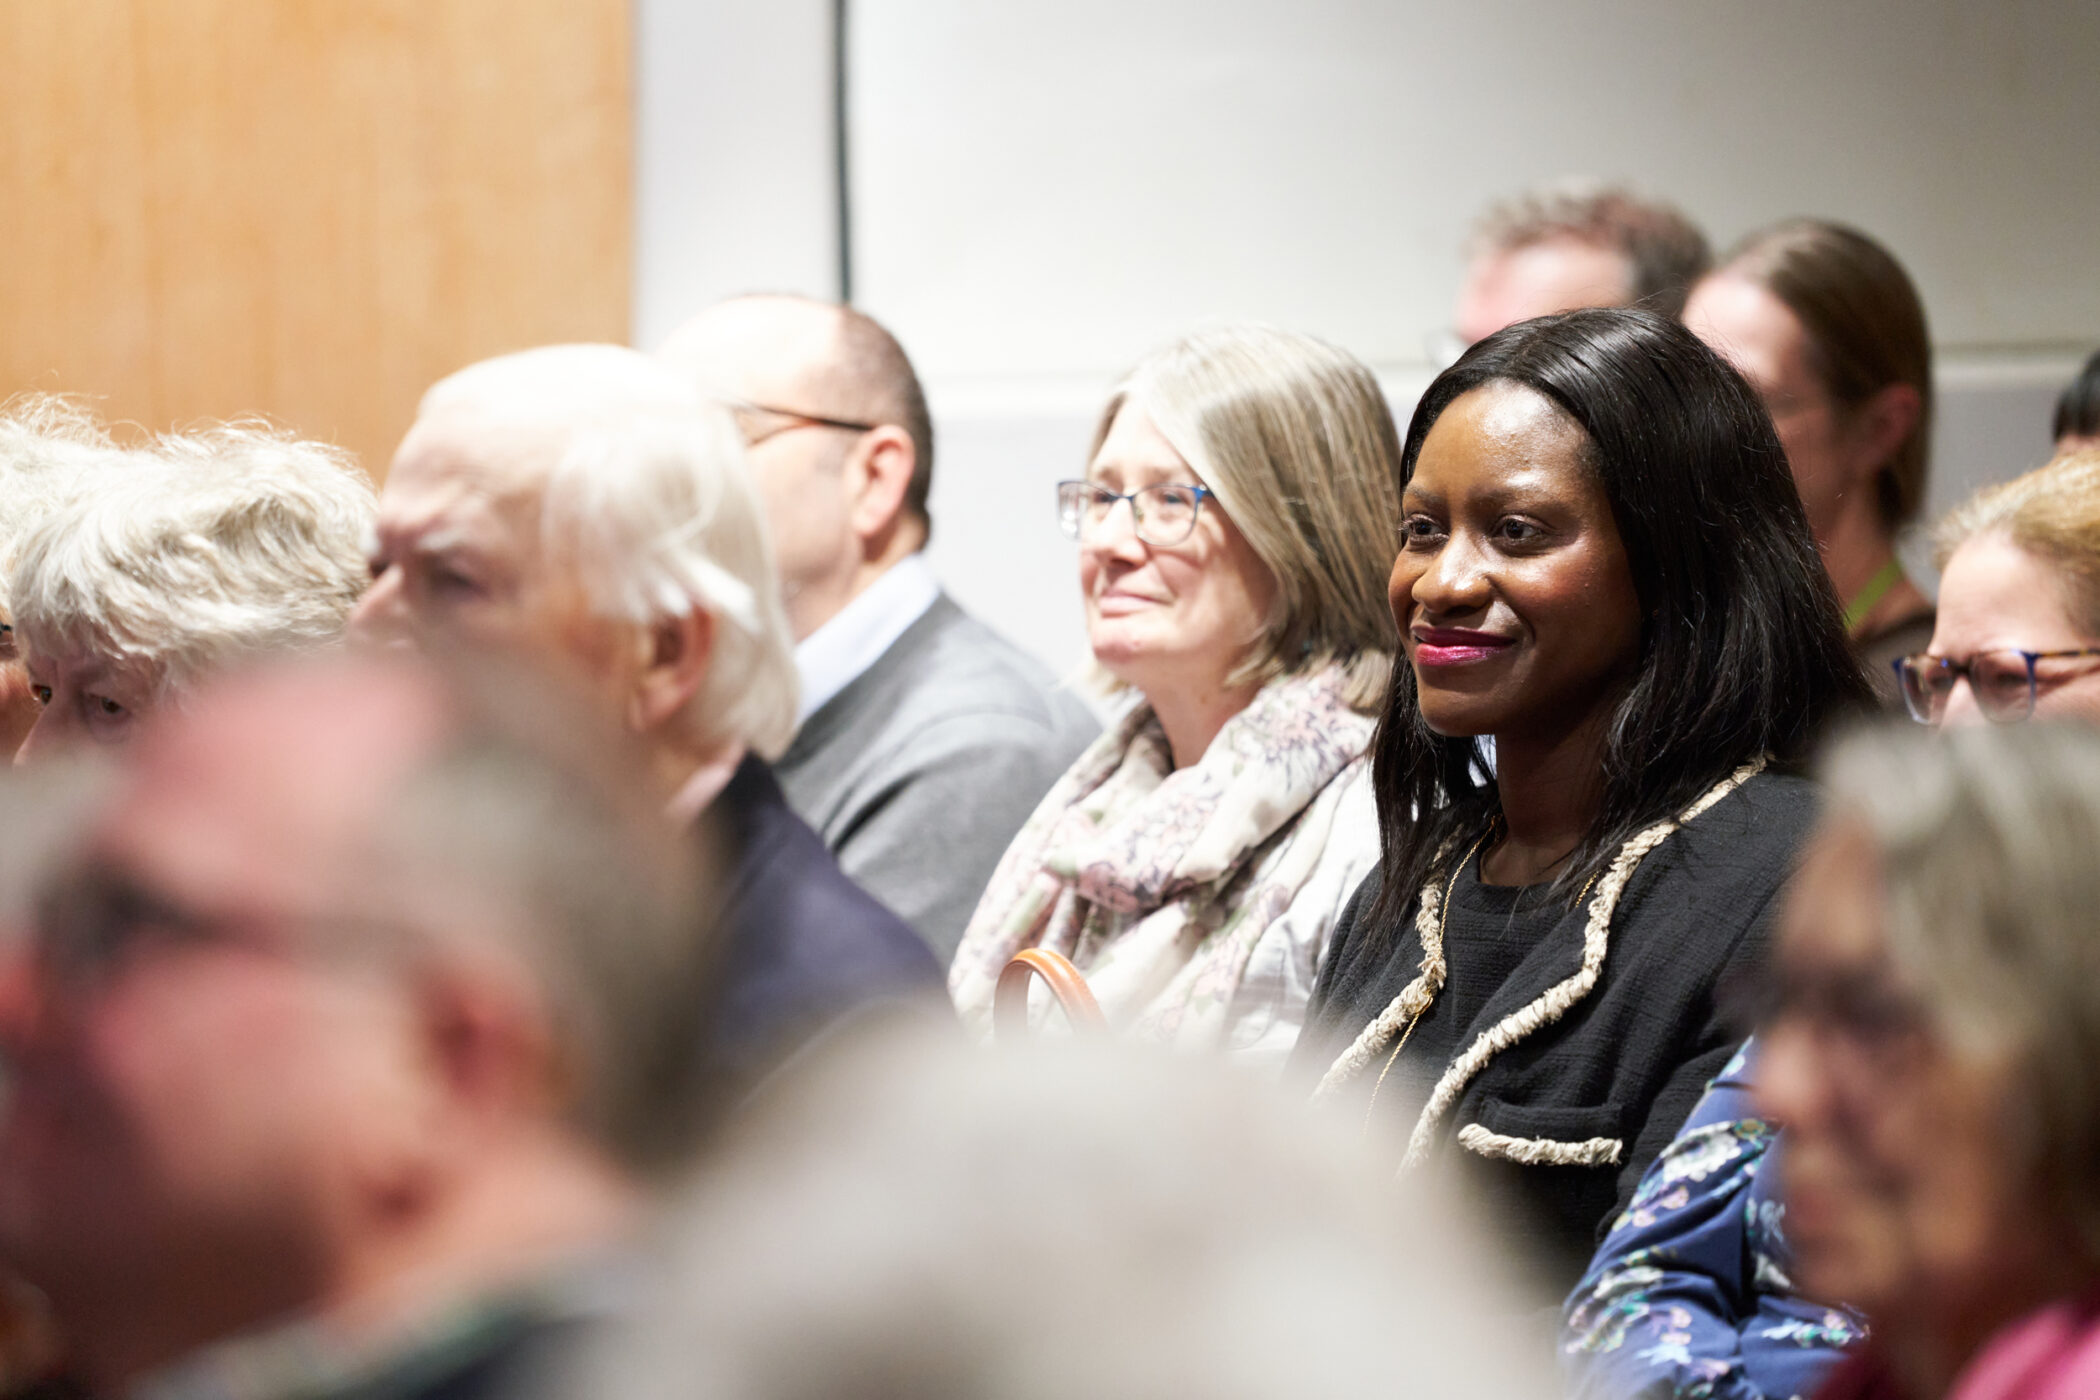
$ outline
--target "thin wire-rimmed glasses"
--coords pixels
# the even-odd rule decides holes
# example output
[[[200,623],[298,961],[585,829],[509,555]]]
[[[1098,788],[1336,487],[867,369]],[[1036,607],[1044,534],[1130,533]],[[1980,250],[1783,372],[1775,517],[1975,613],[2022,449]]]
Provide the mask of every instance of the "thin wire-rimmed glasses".
[[[1926,724],[1939,723],[1956,680],[1967,679],[1980,713],[1995,723],[2026,721],[2033,713],[2040,679],[2069,679],[2037,671],[2040,662],[2100,656],[2100,647],[2039,651],[2006,648],[1980,651],[1963,660],[1920,653],[1896,659],[1893,663],[1907,711],[1914,720]]]
[[[731,412],[744,436],[747,446],[754,446],[782,433],[799,428],[820,427],[860,433],[873,431],[879,424],[836,418],[737,399],[720,399],[720,403]],[[788,420],[768,429],[759,431],[753,420],[761,417]]]
[[[1165,483],[1147,486],[1131,493],[1118,493],[1095,483],[1079,479],[1058,482],[1059,525],[1070,539],[1082,540],[1102,529],[1119,502],[1130,502],[1137,538],[1155,547],[1168,548],[1184,542],[1193,533],[1203,501],[1214,493],[1202,485]]]

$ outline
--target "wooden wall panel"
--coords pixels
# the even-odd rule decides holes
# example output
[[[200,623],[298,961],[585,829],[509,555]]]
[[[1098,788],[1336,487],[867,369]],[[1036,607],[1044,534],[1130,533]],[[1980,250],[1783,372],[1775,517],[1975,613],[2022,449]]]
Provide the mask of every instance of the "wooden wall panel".
[[[156,428],[256,411],[352,449],[379,475],[430,382],[489,353],[557,340],[628,338],[632,217],[630,25],[627,0],[0,0],[0,394],[33,388],[94,395],[112,417]]]

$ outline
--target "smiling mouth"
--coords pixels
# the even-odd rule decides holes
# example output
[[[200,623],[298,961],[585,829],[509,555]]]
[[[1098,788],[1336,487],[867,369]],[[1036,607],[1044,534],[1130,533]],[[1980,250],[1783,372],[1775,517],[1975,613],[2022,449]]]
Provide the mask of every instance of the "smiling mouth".
[[[1096,606],[1102,614],[1115,615],[1128,613],[1157,605],[1159,600],[1124,592],[1109,592],[1098,596]]]
[[[1412,659],[1417,666],[1446,667],[1474,664],[1491,659],[1515,644],[1512,638],[1467,629],[1421,628],[1411,634],[1415,642]]]

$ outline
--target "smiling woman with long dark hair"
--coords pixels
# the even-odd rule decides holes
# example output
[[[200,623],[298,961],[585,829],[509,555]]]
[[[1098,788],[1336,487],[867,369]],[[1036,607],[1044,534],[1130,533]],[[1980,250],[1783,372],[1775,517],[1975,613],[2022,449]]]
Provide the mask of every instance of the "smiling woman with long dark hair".
[[[1298,1060],[1326,1097],[1353,1096],[1368,1114],[1405,1113],[1411,1163],[1454,1145],[1496,1182],[1506,1217],[1560,1283],[1573,1282],[1601,1224],[1625,1198],[1735,1045],[1715,998],[1730,969],[1761,957],[1769,908],[1814,817],[1812,789],[1795,771],[1831,715],[1868,697],[1770,418],[1741,377],[1677,323],[1638,311],[1581,311],[1520,324],[1483,341],[1428,388],[1403,444],[1403,528],[1388,593],[1404,649],[1373,746],[1383,859],[1346,911],[1323,965]]]

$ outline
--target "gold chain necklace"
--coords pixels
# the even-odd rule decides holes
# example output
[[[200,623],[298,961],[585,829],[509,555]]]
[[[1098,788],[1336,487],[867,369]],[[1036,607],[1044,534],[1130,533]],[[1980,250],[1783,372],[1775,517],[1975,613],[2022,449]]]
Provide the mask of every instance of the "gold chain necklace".
[[[1438,937],[1447,966],[1450,956],[1447,935],[1449,913],[1457,879],[1496,828],[1496,823],[1492,820],[1489,827],[1471,846],[1462,860],[1455,865],[1449,879],[1438,914]],[[1377,1097],[1386,1079],[1416,1027],[1429,1008],[1426,1002],[1410,1019],[1381,1071],[1367,1105],[1363,1131],[1368,1134]],[[1580,910],[1598,878],[1594,872],[1582,889],[1573,907]]]

